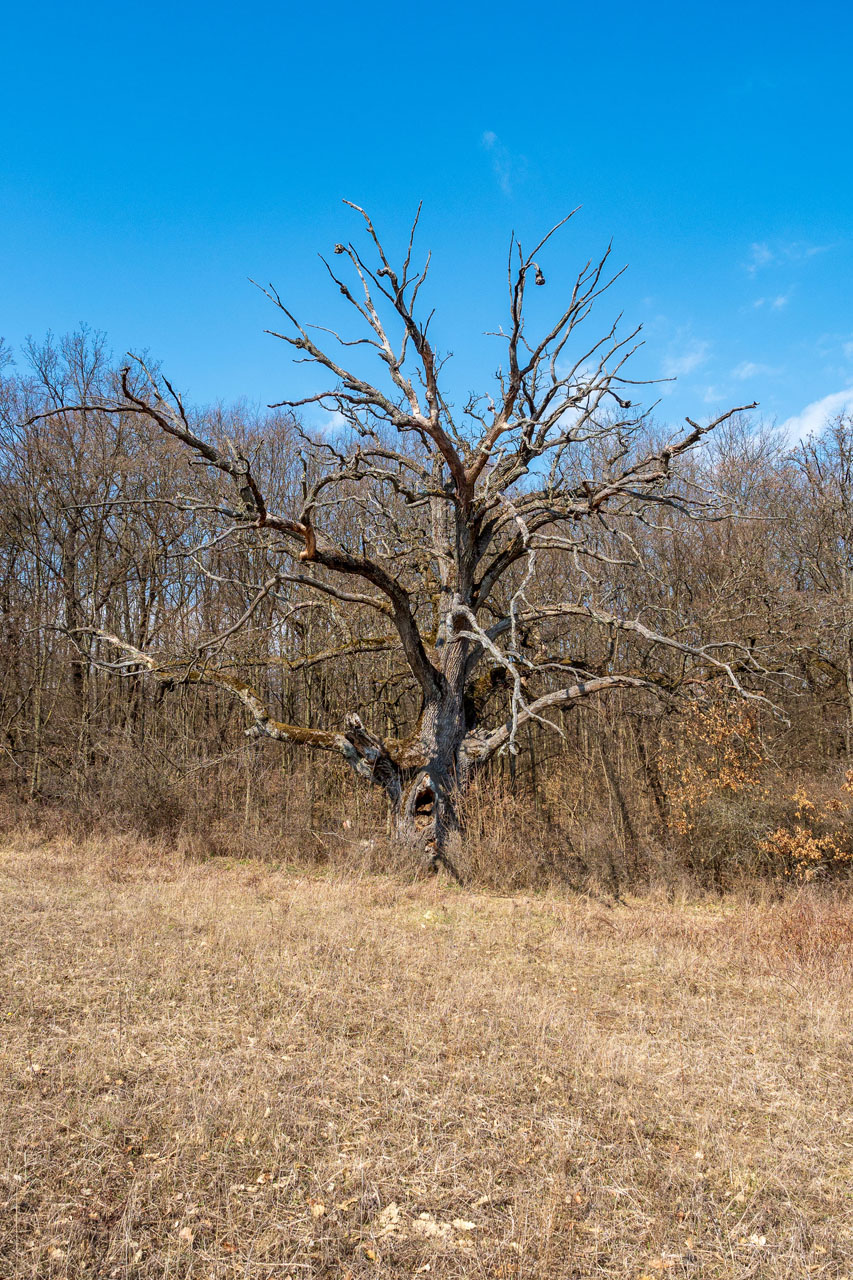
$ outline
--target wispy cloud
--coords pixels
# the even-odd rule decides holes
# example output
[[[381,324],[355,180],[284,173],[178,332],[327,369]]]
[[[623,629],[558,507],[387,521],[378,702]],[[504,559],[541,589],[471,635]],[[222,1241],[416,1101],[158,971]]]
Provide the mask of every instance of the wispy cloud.
[[[496,177],[501,190],[505,195],[512,195],[513,186],[524,173],[526,162],[523,156],[514,157],[503,143],[494,131],[489,130],[482,133],[481,144],[490,157],[493,171]]]
[[[815,342],[815,349],[819,357],[824,363],[824,375],[828,374],[830,369],[836,372],[839,379],[847,378],[846,366],[853,358],[853,332],[835,332],[822,333]]]
[[[780,310],[787,306],[791,296],[790,292],[770,297],[763,297],[756,299],[753,303],[753,308],[758,309],[766,307],[772,310]]]
[[[753,277],[761,270],[768,267],[806,261],[818,255],[828,252],[837,247],[836,243],[824,244],[814,244],[803,241],[773,242],[760,241],[752,243],[745,267],[748,274]]]
[[[760,268],[768,265],[775,260],[775,255],[766,242],[756,242],[751,245],[750,250],[750,260],[746,267],[749,274],[754,276]]]
[[[328,411],[318,410],[311,415],[312,419],[311,426],[322,437],[333,437],[348,429],[351,425],[339,410]]]
[[[663,363],[663,376],[669,378],[683,376],[692,372],[708,361],[711,347],[708,341],[693,339],[679,350],[671,350]]]
[[[779,374],[779,369],[770,365],[747,361],[742,362],[733,369],[731,376],[737,380],[744,381],[761,376],[769,376]]]
[[[781,425],[792,441],[803,439],[813,433],[819,432],[829,420],[840,414],[853,411],[853,386],[844,390],[832,393],[807,405],[800,413],[788,419]]]

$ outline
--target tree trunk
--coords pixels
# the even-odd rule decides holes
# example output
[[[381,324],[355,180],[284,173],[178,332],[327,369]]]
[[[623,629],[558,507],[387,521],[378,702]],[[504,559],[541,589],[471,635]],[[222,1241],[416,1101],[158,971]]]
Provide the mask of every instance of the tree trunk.
[[[452,837],[460,832],[458,797],[467,785],[471,767],[463,749],[466,730],[463,701],[462,664],[464,660],[464,647],[457,642],[453,647],[459,650],[446,664],[459,671],[459,678],[446,684],[441,696],[425,704],[421,717],[417,738],[418,763],[411,770],[404,768],[399,798],[394,814],[395,837],[411,848],[426,869],[436,871],[443,866],[459,881],[459,874],[450,857],[448,847]]]

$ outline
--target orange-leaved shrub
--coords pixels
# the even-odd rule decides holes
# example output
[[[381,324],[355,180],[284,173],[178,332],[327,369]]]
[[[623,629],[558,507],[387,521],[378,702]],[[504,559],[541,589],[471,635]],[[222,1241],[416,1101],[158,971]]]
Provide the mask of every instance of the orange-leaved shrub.
[[[760,788],[764,754],[751,708],[729,703],[715,703],[707,706],[695,705],[687,719],[692,731],[689,738],[682,736],[674,746],[669,793],[672,825],[677,834],[687,836],[696,831],[701,823],[703,811],[710,801],[719,796],[735,797]]]
[[[709,703],[695,703],[668,743],[663,743],[659,761],[666,788],[669,811],[669,837],[673,858],[688,873],[703,883],[723,888],[742,875],[753,875],[759,871],[758,845],[768,828],[768,809],[773,803],[766,785],[767,763],[754,709],[739,703],[721,701]],[[683,731],[685,724],[690,726],[689,733]]]
[[[770,861],[772,870],[805,881],[828,875],[849,872],[853,867],[853,769],[848,769],[838,792],[824,801],[816,800],[802,784],[797,786],[789,800],[786,820],[761,842],[760,851]]]

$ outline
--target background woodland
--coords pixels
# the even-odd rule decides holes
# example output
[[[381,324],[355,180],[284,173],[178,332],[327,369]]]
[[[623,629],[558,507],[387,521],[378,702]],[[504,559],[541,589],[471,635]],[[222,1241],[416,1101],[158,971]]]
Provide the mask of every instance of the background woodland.
[[[82,330],[63,339],[49,337],[0,369],[0,774],[5,822],[89,832],[111,829],[176,843],[194,856],[234,855],[380,866],[393,859],[380,796],[356,781],[336,756],[307,756],[295,744],[246,739],[244,710],[222,690],[176,681],[174,687],[140,679],[133,663],[105,672],[97,639],[70,639],[89,620],[149,651],[189,653],[213,644],[232,672],[261,690],[272,713],[287,722],[335,729],[352,706],[368,709],[367,727],[385,738],[402,738],[419,710],[397,642],[376,634],[376,620],[284,584],[237,629],[253,599],[245,585],[268,574],[261,547],[236,537],[200,563],[197,527],[181,502],[193,467],[185,449],[136,415],[85,410],[38,419],[60,405],[116,401],[120,376],[101,336]],[[470,880],[506,889],[557,881],[613,891],[652,883],[727,888],[743,880],[844,878],[853,861],[853,421],[832,420],[818,437],[793,445],[745,413],[723,426],[680,463],[690,482],[727,498],[726,518],[698,519],[674,511],[641,527],[642,576],[612,566],[604,589],[624,617],[640,617],[650,605],[669,619],[669,634],[702,646],[721,638],[762,652],[761,700],[743,701],[721,680],[693,685],[670,705],[617,688],[562,713],[559,736],[529,721],[520,732],[523,752],[497,754],[463,801],[466,833],[460,868]],[[294,412],[236,405],[195,411],[199,434],[222,432],[225,421],[263,487],[285,507],[305,482],[300,420]],[[607,661],[606,645],[620,645],[622,663],[643,673],[660,660],[638,634],[596,638],[603,651],[581,655],[585,669]],[[511,694],[504,670],[486,666],[476,685],[472,715],[506,716]],[[324,517],[342,545],[359,541],[358,506],[340,503]],[[543,588],[569,571],[559,549],[535,558]],[[568,620],[553,634],[565,653],[593,642]],[[652,445],[665,429],[650,418],[645,427]]]

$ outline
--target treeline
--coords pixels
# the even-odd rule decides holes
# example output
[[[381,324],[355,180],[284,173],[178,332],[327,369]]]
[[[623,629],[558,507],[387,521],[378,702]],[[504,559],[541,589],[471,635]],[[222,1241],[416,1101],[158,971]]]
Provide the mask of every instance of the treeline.
[[[85,331],[33,345],[0,373],[0,608],[0,777],[9,822],[60,822],[78,830],[111,827],[181,842],[197,856],[228,853],[380,863],[386,855],[379,802],[331,757],[306,759],[296,744],[247,740],[243,708],[225,692],[176,677],[171,687],[144,678],[139,660],[102,644],[87,628],[114,633],[142,651],[216,662],[263,693],[267,706],[284,722],[336,729],[352,706],[369,708],[370,728],[386,738],[403,739],[418,715],[418,697],[395,637],[378,627],[375,613],[303,591],[296,572],[259,600],[257,589],[276,573],[267,547],[240,535],[217,542],[222,499],[211,484],[208,525],[197,497],[210,482],[179,445],[132,412],[85,407],[121,403],[119,376],[101,337]],[[662,510],[631,530],[631,556],[619,554],[618,537],[596,560],[595,595],[625,618],[665,617],[669,634],[694,647],[734,643],[761,655],[760,699],[741,700],[720,680],[694,684],[669,705],[615,690],[565,713],[557,736],[531,721],[523,729],[525,753],[497,756],[464,801],[466,873],[486,883],[512,887],[548,878],[609,886],[682,878],[723,887],[743,876],[842,877],[853,859],[853,826],[847,770],[853,754],[853,420],[830,421],[818,437],[795,444],[743,417],[723,427],[689,462],[689,481],[708,498],[705,514]],[[280,510],[288,510],[306,482],[304,436],[295,416],[238,405],[196,412],[197,430],[235,438]],[[608,663],[608,644],[644,674],[663,659],[641,636],[586,631],[567,619],[549,627],[547,661],[597,670]],[[356,548],[369,531],[359,504],[338,502],[321,513],[340,545]],[[470,718],[510,705],[505,670],[486,665],[471,695]],[[557,547],[535,559],[539,595],[577,569]]]

